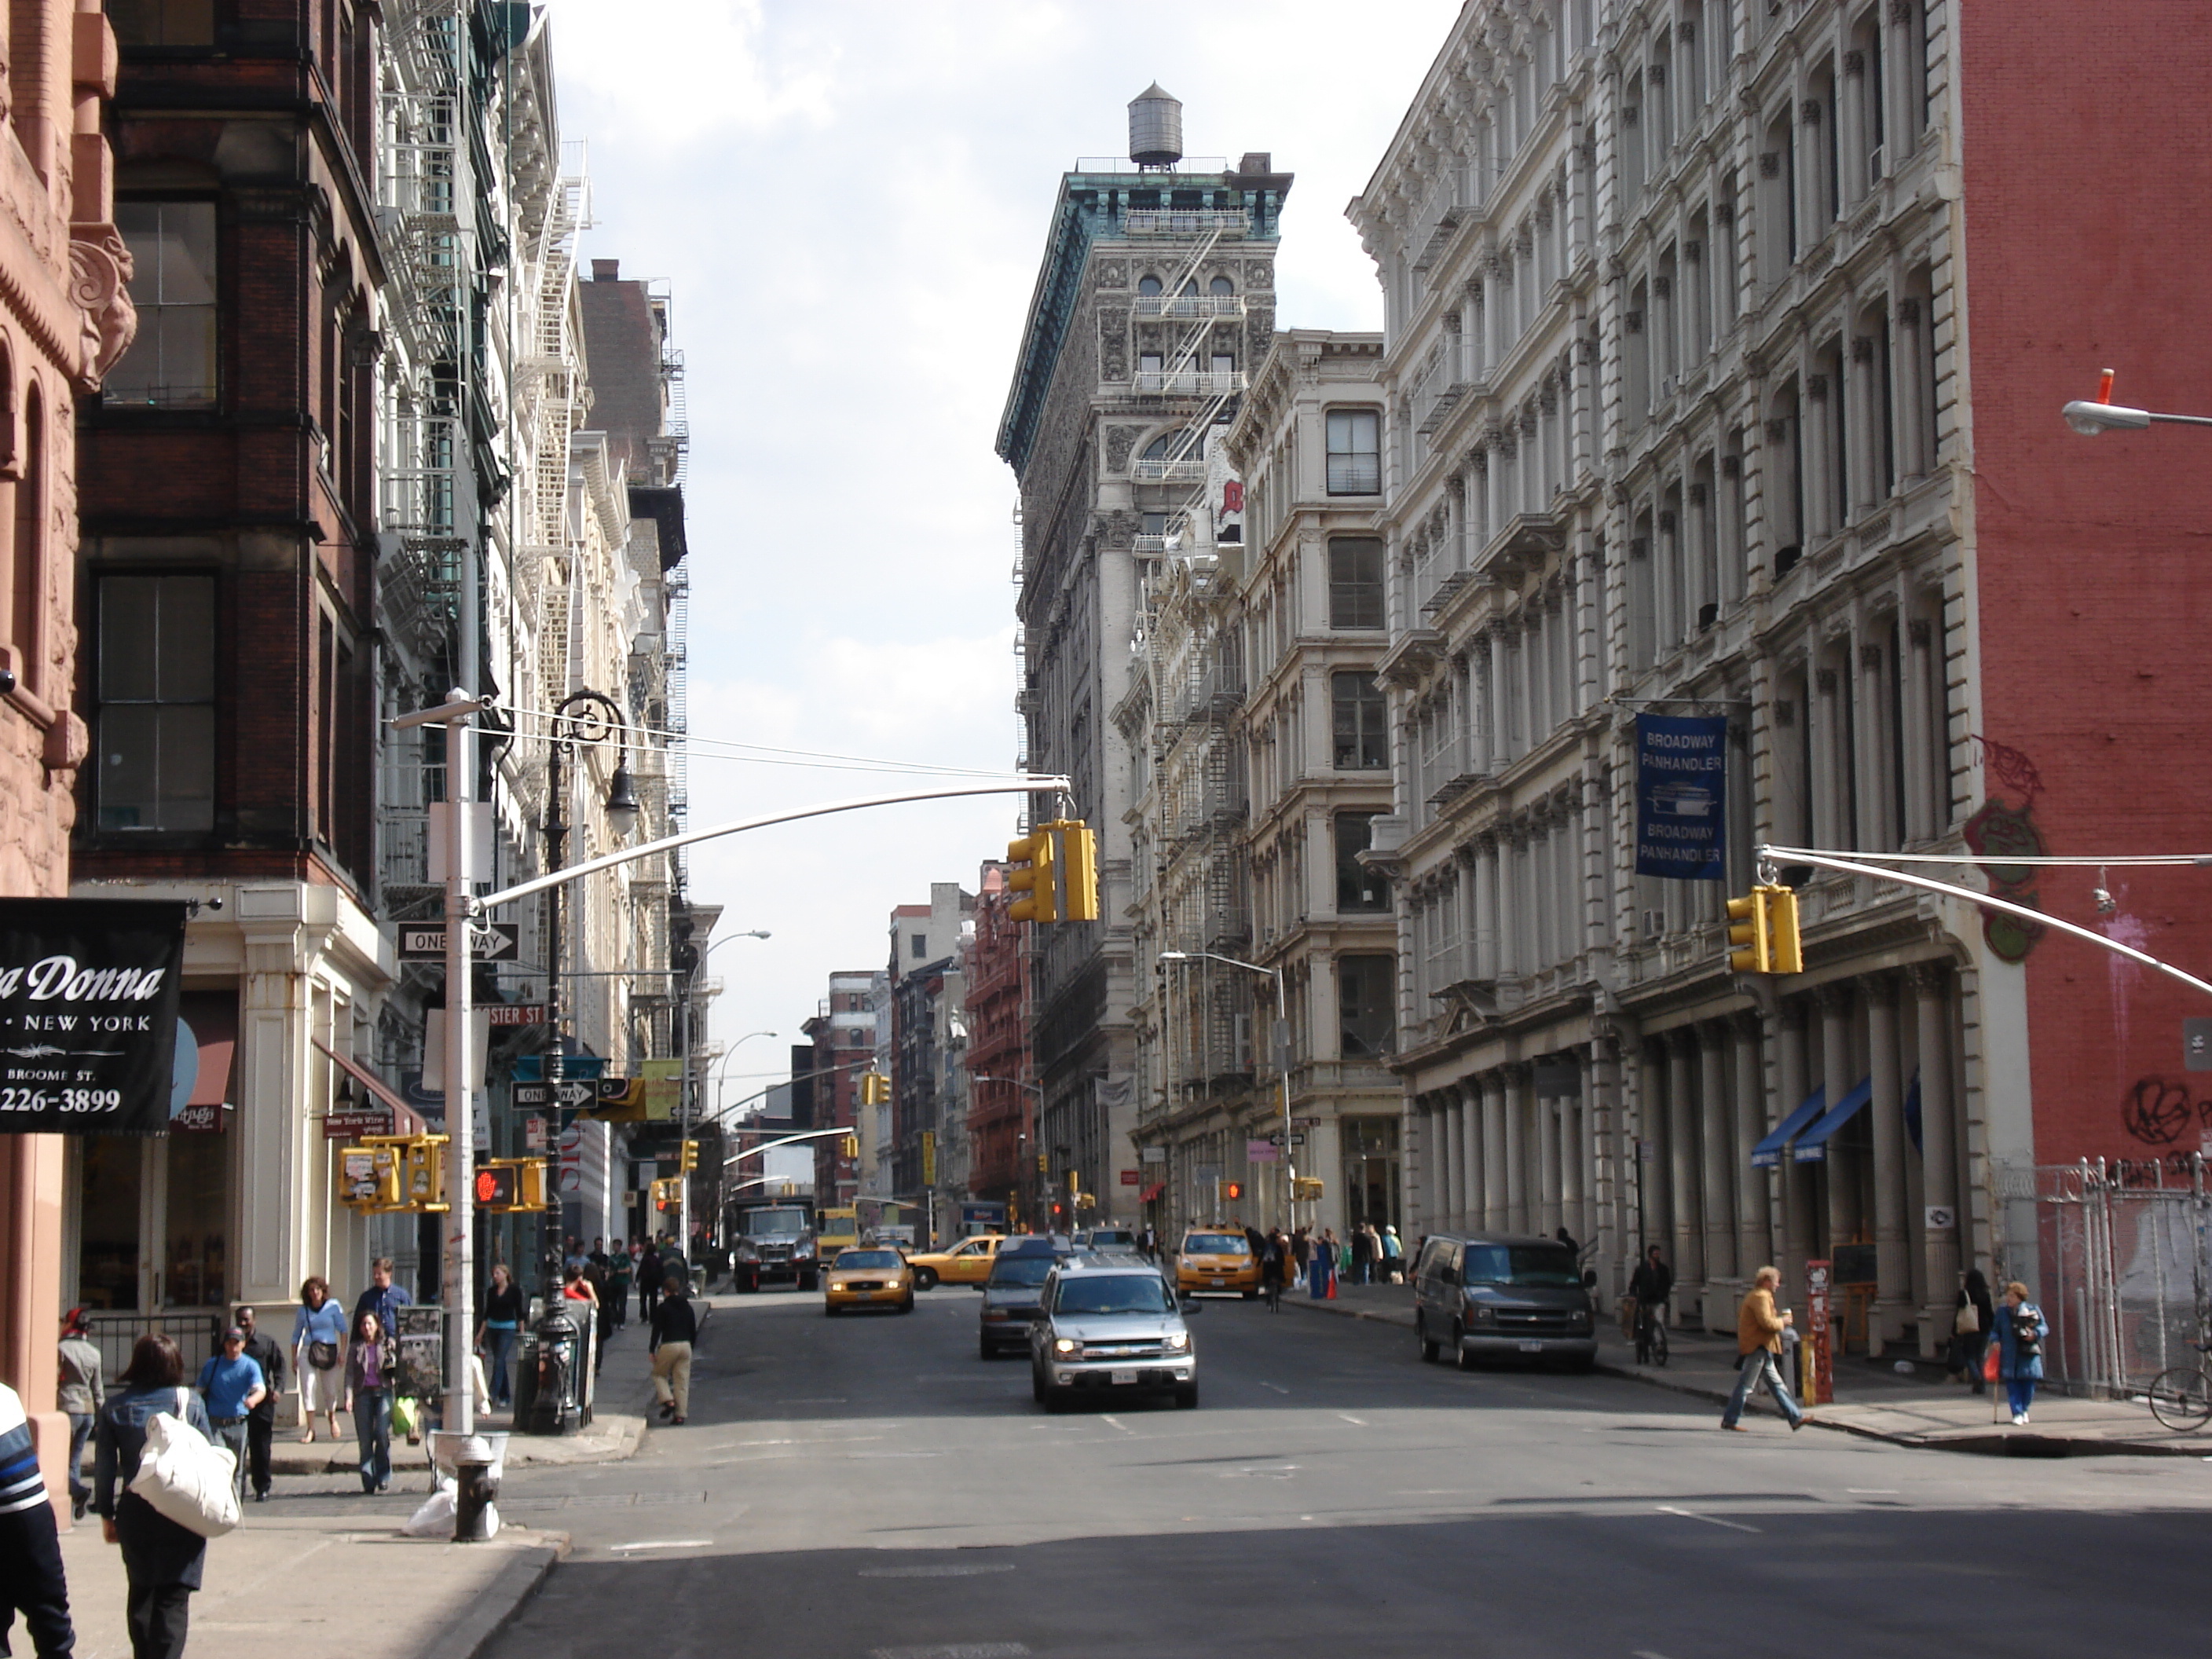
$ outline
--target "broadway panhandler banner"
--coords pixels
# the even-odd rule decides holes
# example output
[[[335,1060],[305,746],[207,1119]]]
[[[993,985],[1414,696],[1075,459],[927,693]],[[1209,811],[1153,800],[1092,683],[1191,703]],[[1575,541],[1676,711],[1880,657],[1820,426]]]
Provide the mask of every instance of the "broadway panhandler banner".
[[[57,1132],[79,1134],[157,1132],[168,1127],[186,913],[183,903],[140,901],[0,899],[0,1133]]]

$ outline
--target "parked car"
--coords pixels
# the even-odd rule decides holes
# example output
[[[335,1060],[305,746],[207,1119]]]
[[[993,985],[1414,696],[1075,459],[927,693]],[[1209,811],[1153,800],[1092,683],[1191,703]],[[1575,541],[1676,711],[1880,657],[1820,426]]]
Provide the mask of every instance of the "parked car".
[[[824,1315],[831,1317],[851,1308],[884,1307],[904,1314],[914,1311],[916,1279],[901,1251],[891,1248],[848,1248],[823,1275]]]
[[[1561,1362],[1584,1372],[1594,1366],[1597,1352],[1594,1304],[1574,1251],[1563,1243],[1538,1237],[1484,1234],[1473,1236],[1430,1236],[1414,1267],[1415,1331],[1422,1358],[1433,1362],[1448,1349],[1463,1369],[1474,1370],[1485,1359],[1512,1357]]]
[[[1099,1398],[1122,1392],[1171,1392],[1178,1407],[1194,1407],[1199,1400],[1196,1351],[1184,1319],[1185,1308],[1158,1269],[1130,1253],[1077,1253],[1053,1267],[1043,1291],[1039,1315],[1029,1325],[1034,1399],[1048,1411],[1059,1411],[1079,1397]]]
[[[1021,1236],[1006,1241],[998,1252],[984,1288],[979,1322],[979,1353],[987,1359],[1002,1352],[1025,1350],[1028,1345],[1030,1322],[1040,1310],[1042,1290],[1054,1265],[1072,1253],[1073,1246],[1064,1236]]]

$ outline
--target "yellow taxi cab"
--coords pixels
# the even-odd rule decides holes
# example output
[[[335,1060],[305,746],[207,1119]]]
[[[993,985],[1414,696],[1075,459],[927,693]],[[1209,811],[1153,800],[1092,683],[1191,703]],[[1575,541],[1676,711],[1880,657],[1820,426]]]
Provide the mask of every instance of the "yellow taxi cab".
[[[947,1250],[919,1253],[909,1257],[917,1289],[928,1291],[940,1282],[981,1286],[988,1279],[997,1252],[1005,1241],[1003,1235],[989,1234],[966,1238]]]
[[[915,1276],[901,1251],[891,1248],[848,1248],[842,1252],[836,1262],[823,1275],[825,1316],[833,1316],[852,1308],[885,1307],[904,1314],[914,1310]]]
[[[1236,1291],[1249,1299],[1257,1295],[1260,1281],[1260,1267],[1245,1237],[1226,1230],[1193,1230],[1186,1233],[1176,1259],[1176,1285],[1182,1294]]]

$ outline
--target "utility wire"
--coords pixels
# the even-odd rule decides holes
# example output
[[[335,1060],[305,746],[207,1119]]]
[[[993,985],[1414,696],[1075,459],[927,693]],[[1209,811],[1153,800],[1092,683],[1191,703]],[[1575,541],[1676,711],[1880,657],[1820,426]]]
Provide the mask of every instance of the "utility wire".
[[[997,778],[1019,775],[1001,769],[974,769],[945,764],[899,761],[883,757],[857,757],[702,738],[667,729],[632,725],[625,729],[634,735],[661,738],[687,745],[695,754],[703,750],[722,751],[725,757],[760,763],[910,775]],[[537,727],[531,735],[550,736],[564,719],[549,711],[501,704],[498,711],[517,720],[519,732],[526,720]]]
[[[2212,854],[2098,855],[2094,856],[2015,855],[2007,853],[1918,854],[1854,852],[1848,856],[1862,862],[1891,862],[2014,866],[2086,867],[2090,868],[2212,866]],[[1843,856],[1830,850],[1771,846],[1765,849],[1778,863],[1807,854],[1827,857]]]

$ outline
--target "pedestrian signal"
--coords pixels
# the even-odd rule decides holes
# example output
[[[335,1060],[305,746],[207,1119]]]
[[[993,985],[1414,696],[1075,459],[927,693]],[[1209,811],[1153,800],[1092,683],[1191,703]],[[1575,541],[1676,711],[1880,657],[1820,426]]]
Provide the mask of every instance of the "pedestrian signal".
[[[1054,862],[1054,825],[1042,825],[1028,837],[1008,843],[1007,861],[1014,866],[1007,877],[1007,886],[1020,896],[1010,906],[1008,915],[1012,921],[1046,924],[1060,921]]]
[[[509,1210],[518,1207],[520,1193],[520,1172],[512,1166],[487,1164],[476,1170],[472,1185],[473,1200],[477,1206],[488,1210]]]
[[[1802,971],[1802,946],[1799,932],[1797,897],[1795,890],[1784,885],[1763,884],[1753,887],[1748,896],[1727,901],[1730,971],[1744,974],[1794,974]]]
[[[680,1178],[654,1179],[651,1189],[652,1200],[658,1210],[664,1212],[680,1207],[682,1200],[682,1182]]]
[[[1292,1180],[1292,1198],[1298,1201],[1318,1201],[1323,1196],[1324,1182],[1321,1178],[1297,1177]]]
[[[1244,1191],[1243,1183],[1231,1181],[1223,1182],[1221,1191],[1224,1200],[1237,1200],[1243,1198]]]

